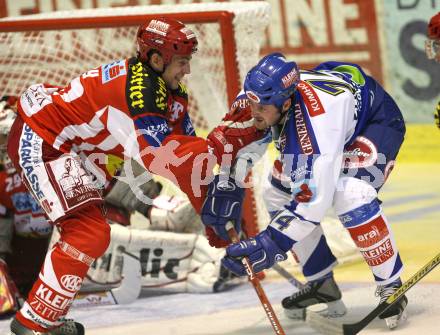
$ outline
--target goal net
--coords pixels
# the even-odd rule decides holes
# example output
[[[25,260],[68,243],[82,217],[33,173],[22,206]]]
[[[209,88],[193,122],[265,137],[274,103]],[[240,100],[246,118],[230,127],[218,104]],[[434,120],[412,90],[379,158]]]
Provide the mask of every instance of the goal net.
[[[147,20],[161,16],[175,18],[189,25],[195,32],[199,41],[198,51],[191,62],[191,73],[186,81],[190,97],[189,106],[190,115],[199,134],[204,134],[218,124],[242,86],[242,79],[250,68],[257,63],[261,44],[265,36],[265,31],[270,19],[270,5],[265,2],[248,2],[142,6],[65,11],[10,18],[0,20],[0,95],[19,95],[33,83],[44,82],[62,86],[85,71],[113,61],[133,56],[136,52],[136,34],[138,26]],[[266,225],[264,206],[254,203],[260,198],[248,192],[245,205],[245,215],[248,223],[255,226],[250,232],[256,231],[258,219],[260,225]],[[179,192],[169,182],[164,191],[171,193]]]

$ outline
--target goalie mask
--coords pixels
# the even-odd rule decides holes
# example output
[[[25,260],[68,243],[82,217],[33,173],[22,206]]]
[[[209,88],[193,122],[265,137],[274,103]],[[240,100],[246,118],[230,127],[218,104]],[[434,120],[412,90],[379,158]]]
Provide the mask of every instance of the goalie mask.
[[[283,104],[295,91],[300,79],[300,74],[296,62],[288,62],[281,53],[272,53],[262,58],[257,65],[250,70],[247,75],[244,84],[244,89],[247,96],[253,102],[264,105],[274,105],[280,108]]]
[[[425,51],[428,59],[435,59],[435,61],[440,62],[440,12],[431,18],[428,27],[427,35],[428,39],[425,42]]]
[[[0,99],[0,162],[4,167],[7,173],[13,173],[15,170],[12,163],[7,154],[7,137],[14,121],[16,117],[15,107],[18,99],[15,97],[5,96]]]
[[[148,60],[150,51],[155,50],[159,52],[163,58],[165,65],[170,63],[173,55],[177,55],[188,56],[196,52],[198,43],[196,36],[192,30],[179,21],[169,18],[161,18],[159,19],[154,19],[139,27],[137,34],[138,54],[139,59],[144,62]]]

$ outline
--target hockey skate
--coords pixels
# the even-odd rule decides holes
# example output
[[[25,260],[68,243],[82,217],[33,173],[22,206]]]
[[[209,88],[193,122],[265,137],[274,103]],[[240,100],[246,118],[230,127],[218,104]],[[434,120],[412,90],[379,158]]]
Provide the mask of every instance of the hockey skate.
[[[65,319],[64,323],[60,326],[47,332],[40,332],[32,330],[27,328],[23,325],[15,318],[11,322],[10,328],[11,332],[10,335],[84,335],[85,333],[84,327],[79,323],[75,322],[71,319]]]
[[[393,329],[403,322],[407,319],[407,313],[405,309],[407,305],[408,301],[407,297],[404,295],[391,307],[379,316],[380,319],[384,319],[389,329]],[[401,280],[399,279],[389,284],[382,286],[378,286],[376,292],[376,296],[380,296],[380,303],[386,301],[402,284]]]
[[[222,265],[220,265],[220,269],[218,278],[213,285],[213,290],[215,293],[220,292],[226,291],[233,287],[241,284],[245,282],[246,279],[243,278],[236,275],[232,272]]]
[[[328,317],[338,317],[344,315],[346,312],[346,308],[341,299],[342,295],[333,277],[329,277],[322,280],[309,282],[298,292],[294,293],[292,296],[284,298],[282,301],[282,305],[284,309],[286,316],[291,319],[300,320],[305,320],[306,312],[306,308],[313,305],[323,303],[327,305],[326,309],[319,312],[319,314]]]

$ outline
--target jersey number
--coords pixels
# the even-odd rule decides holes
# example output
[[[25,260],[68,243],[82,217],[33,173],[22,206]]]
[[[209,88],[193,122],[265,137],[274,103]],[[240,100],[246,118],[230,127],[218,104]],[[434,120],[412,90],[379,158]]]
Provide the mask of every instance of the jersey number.
[[[336,96],[348,90],[353,94],[355,93],[355,89],[350,85],[347,83],[332,80],[318,79],[306,79],[305,82],[306,82],[311,86],[318,90],[322,91],[331,95]]]

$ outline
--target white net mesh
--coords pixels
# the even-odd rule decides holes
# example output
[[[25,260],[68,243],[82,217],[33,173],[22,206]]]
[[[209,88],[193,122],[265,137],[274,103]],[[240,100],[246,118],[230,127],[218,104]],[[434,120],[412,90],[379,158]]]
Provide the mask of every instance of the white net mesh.
[[[129,23],[141,15],[148,15],[164,13],[179,13],[179,18],[193,29],[198,38],[199,48],[191,63],[191,73],[186,81],[190,99],[189,111],[197,130],[210,130],[216,125],[229,108],[227,89],[232,83],[241,88],[241,80],[250,68],[258,62],[261,43],[265,35],[264,31],[270,21],[270,7],[267,2],[254,2],[194,4],[126,7],[69,11],[34,15],[0,20],[6,26],[19,23],[25,27],[31,22],[36,23],[31,29],[25,28],[15,32],[0,31],[0,75],[1,95],[19,95],[32,84],[40,82],[63,86],[85,71],[116,60],[136,55],[135,37],[139,22]],[[201,13],[223,10],[234,13],[233,26],[235,35],[222,35],[222,28],[218,22],[201,22]],[[222,40],[228,45],[232,41],[236,41],[235,76],[240,82],[230,83],[226,79]],[[109,16],[115,17],[115,24],[97,28],[84,28],[91,18],[105,18]],[[260,225],[267,224],[264,207],[256,194],[259,203],[254,205]],[[59,25],[49,29],[44,27],[40,20],[53,20],[60,19]],[[165,191],[175,193],[179,191],[167,184]],[[254,176],[258,180],[263,174],[257,171]],[[118,23],[122,18],[125,22],[122,28]],[[183,13],[199,13],[191,15],[183,17]],[[79,17],[84,23],[77,23]],[[72,18],[76,23],[72,24]]]
[[[84,18],[112,16],[125,17],[129,23],[130,17],[146,14],[200,12],[226,10],[236,14],[233,23],[236,36],[221,36],[220,23],[198,23],[189,25],[195,32],[199,41],[199,50],[192,60],[192,74],[188,76],[187,84],[190,95],[190,109],[195,125],[200,128],[209,129],[216,125],[224,113],[228,110],[228,106],[222,40],[234,39],[237,44],[236,60],[240,78],[244,77],[246,73],[258,60],[260,45],[270,17],[270,6],[264,2],[247,2],[243,3],[221,3],[128,7],[105,9],[81,10],[43,14],[0,20],[4,22],[67,18]],[[85,71],[116,60],[125,58],[136,54],[135,35],[139,24],[135,23],[131,26],[84,29],[80,26],[72,29],[64,29],[61,23],[59,29],[47,30],[38,30],[38,26],[33,31],[19,32],[0,32],[0,44],[5,47],[0,48],[0,83],[3,94],[17,95],[33,83],[45,82],[57,85],[63,85]],[[192,22],[200,20],[195,17]]]

